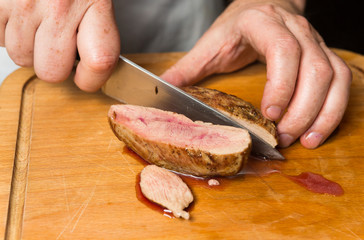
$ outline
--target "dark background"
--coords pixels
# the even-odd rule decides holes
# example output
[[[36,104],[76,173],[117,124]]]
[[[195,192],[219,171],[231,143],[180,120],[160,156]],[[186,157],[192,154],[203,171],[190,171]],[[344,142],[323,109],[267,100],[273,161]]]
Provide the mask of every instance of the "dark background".
[[[307,0],[306,6],[305,15],[308,20],[321,35],[329,47],[339,48],[353,51],[359,53],[364,54],[364,0],[322,0]]]

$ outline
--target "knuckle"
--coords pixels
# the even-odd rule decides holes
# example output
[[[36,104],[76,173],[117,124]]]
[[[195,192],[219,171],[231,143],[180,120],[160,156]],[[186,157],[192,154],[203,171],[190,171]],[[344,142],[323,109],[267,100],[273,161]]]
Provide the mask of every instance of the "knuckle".
[[[304,17],[300,15],[297,15],[296,18],[296,22],[301,28],[302,29],[303,29],[310,32],[312,31],[312,27],[308,20]]]
[[[85,59],[86,66],[87,65],[90,69],[90,70],[96,73],[101,73],[109,71],[111,71],[115,65],[118,59],[118,57],[113,55],[95,55],[95,56]]]
[[[250,8],[252,9],[248,9],[240,13],[239,17],[238,18],[238,24],[242,26],[241,27],[242,29],[247,28],[251,19],[254,19],[254,16],[259,16],[261,13],[261,11],[256,10],[258,9],[254,9]]]
[[[331,81],[332,77],[333,79],[334,72],[330,64],[327,60],[321,59],[323,60],[314,61],[314,63],[312,63],[312,72],[314,76],[315,76],[319,79],[327,79]]]
[[[55,0],[51,1],[52,5],[51,10],[55,15],[59,17],[62,16],[66,15],[68,12],[72,3],[72,1],[68,0]]]
[[[269,55],[278,55],[283,57],[288,55],[295,58],[296,59],[300,58],[302,50],[298,41],[294,36],[290,34],[286,34],[285,36],[281,36],[277,41],[272,42],[270,46],[268,48]]]
[[[277,43],[276,48],[284,50],[285,52],[288,51],[292,53],[299,54],[300,54],[301,50],[301,48],[297,40],[294,36],[288,34],[284,37],[283,37],[277,41]]]

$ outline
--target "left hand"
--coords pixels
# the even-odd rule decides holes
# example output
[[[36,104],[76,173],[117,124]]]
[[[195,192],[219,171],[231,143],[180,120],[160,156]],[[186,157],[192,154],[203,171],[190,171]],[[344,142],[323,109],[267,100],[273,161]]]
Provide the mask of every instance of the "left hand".
[[[315,148],[324,142],[339,124],[344,114],[348,102],[351,80],[351,72],[344,62],[327,47],[318,33],[288,0],[267,0],[263,1],[235,0],[215,22],[196,44],[194,48],[160,77],[178,86],[193,84],[211,74],[229,72],[239,69],[259,59],[267,63],[267,79],[261,104],[261,109],[264,116],[274,121],[282,118],[277,126],[281,147],[287,147],[299,137],[303,146],[307,148]]]

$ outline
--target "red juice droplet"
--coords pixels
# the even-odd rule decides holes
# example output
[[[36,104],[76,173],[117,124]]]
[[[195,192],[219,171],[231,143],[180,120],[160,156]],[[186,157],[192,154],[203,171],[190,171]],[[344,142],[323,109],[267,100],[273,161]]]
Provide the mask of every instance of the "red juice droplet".
[[[310,172],[304,172],[296,176],[287,175],[282,173],[282,175],[286,177],[292,181],[302,186],[308,190],[317,193],[324,194],[328,194],[336,196],[340,196],[344,194],[344,191],[342,187],[337,183],[327,179],[324,177],[322,175]]]

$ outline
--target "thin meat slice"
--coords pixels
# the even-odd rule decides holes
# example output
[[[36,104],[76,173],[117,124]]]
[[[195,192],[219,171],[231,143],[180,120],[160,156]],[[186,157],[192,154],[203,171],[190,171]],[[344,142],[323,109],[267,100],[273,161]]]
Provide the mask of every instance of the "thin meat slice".
[[[158,167],[154,165],[148,165],[143,169],[141,173],[140,183],[141,190],[144,196],[150,200],[158,204],[171,210],[175,217],[181,217],[185,219],[189,219],[189,213],[183,210],[188,207],[191,202],[193,202],[193,196],[189,188],[182,180],[179,176],[165,169]]]
[[[276,127],[274,123],[264,117],[259,109],[255,108],[252,104],[241,99],[233,95],[228,94],[221,92],[217,90],[211,89],[195,86],[189,86],[182,89],[183,90],[208,105],[212,107],[229,116],[248,129],[263,139],[273,147],[275,147],[278,143],[278,137]]]
[[[183,115],[171,112],[164,111],[157,109],[131,105],[112,105],[108,113],[110,125],[117,137],[121,140],[131,149],[144,159],[149,162],[158,166],[179,172],[199,176],[227,176],[236,174],[246,162],[251,149],[251,139],[249,133],[243,129],[228,126],[214,125],[210,123],[195,122]]]

